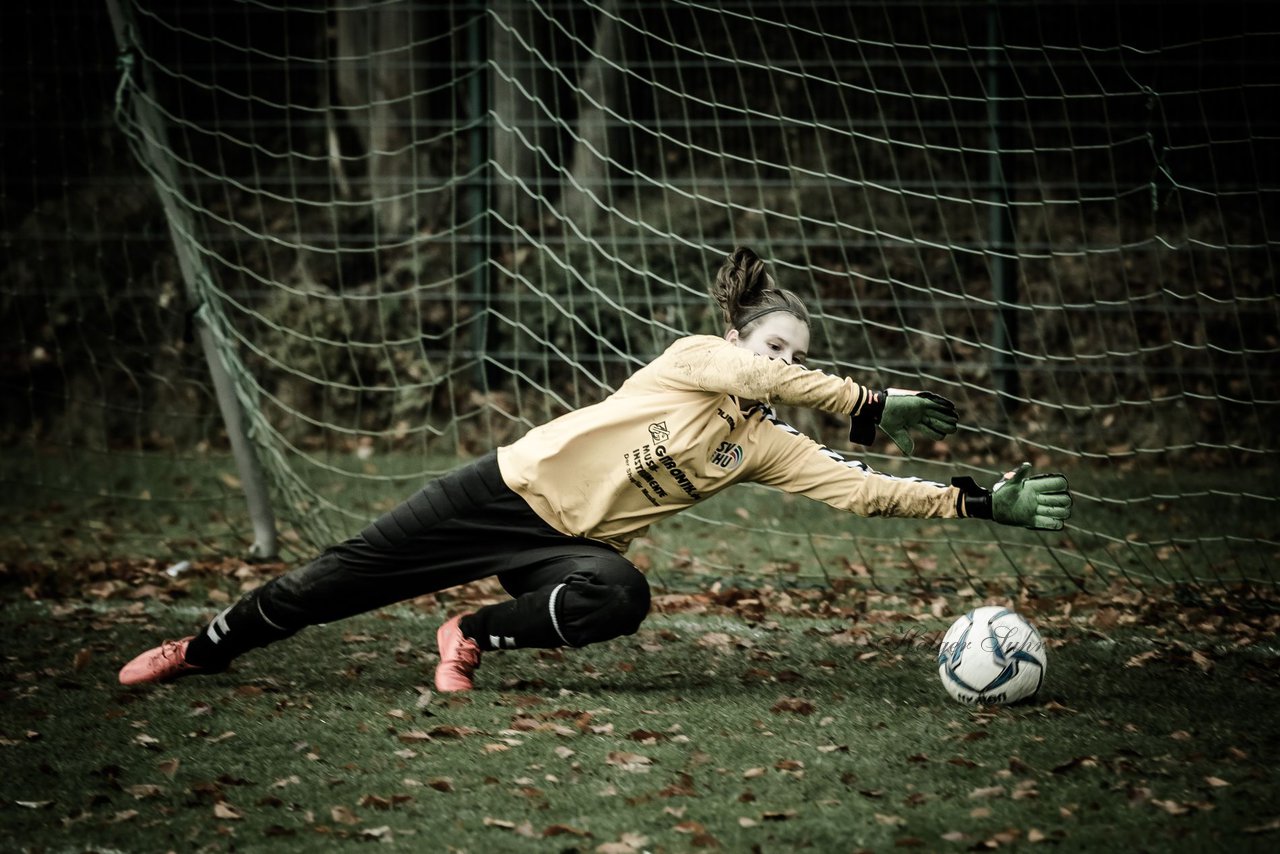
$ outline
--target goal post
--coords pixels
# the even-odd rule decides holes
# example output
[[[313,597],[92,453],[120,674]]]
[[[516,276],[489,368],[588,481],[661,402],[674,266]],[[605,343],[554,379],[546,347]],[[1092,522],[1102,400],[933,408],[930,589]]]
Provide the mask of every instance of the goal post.
[[[247,433],[247,420],[233,379],[224,361],[225,347],[203,307],[202,282],[210,274],[187,236],[194,234],[191,219],[170,195],[180,186],[169,151],[166,128],[150,102],[145,97],[133,104],[117,104],[118,110],[137,124],[131,137],[137,144],[136,153],[146,172],[151,175],[168,223],[170,236],[189,300],[196,307],[192,315],[198,326],[200,346],[204,353],[210,377],[243,488],[253,535],[247,554],[255,558],[275,558],[278,552],[275,520],[264,472],[256,450]],[[126,96],[139,87],[132,78],[135,49],[134,28],[119,0],[107,0],[113,31],[122,56],[119,94]]]
[[[1275,160],[1280,64],[1262,2],[1106,6],[1086,2],[649,0],[338,0],[325,4],[269,0],[172,4],[150,0],[107,0],[113,18],[129,22],[117,129],[157,188],[211,372],[202,407],[218,407],[239,463],[238,485],[254,496],[254,549],[263,551],[274,519],[285,556],[298,557],[350,533],[424,481],[565,411],[598,401],[681,334],[724,332],[705,292],[719,262],[736,244],[754,247],[813,308],[814,366],[873,385],[932,389],[957,401],[961,432],[907,461],[889,447],[848,447],[837,418],[802,411],[782,415],[837,450],[891,473],[991,481],[1022,460],[1070,474],[1078,505],[1064,534],[878,521],[850,523],[756,492],[689,511],[677,532],[636,546],[658,570],[697,561],[706,571],[768,583],[837,577],[906,590],[943,554],[944,574],[963,578],[972,566],[1005,568],[1022,584],[1050,587],[1167,581],[1216,586],[1275,584],[1280,359]],[[146,383],[146,367],[119,381],[97,380],[103,400]],[[171,335],[138,318],[141,337]],[[684,555],[682,538],[710,546]],[[796,548],[815,559],[797,571]],[[112,361],[102,342],[93,364]]]

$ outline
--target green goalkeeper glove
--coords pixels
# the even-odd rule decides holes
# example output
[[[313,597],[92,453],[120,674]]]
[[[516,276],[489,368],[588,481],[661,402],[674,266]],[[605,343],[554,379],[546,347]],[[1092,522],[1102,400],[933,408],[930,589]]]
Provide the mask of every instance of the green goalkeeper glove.
[[[876,425],[889,436],[904,454],[909,456],[914,452],[915,442],[908,430],[918,430],[924,437],[936,440],[956,431],[959,417],[954,403],[946,398],[931,392],[921,392],[892,388],[884,391],[873,391],[859,413],[851,422],[850,440],[867,446],[873,443]]]
[[[1070,516],[1073,502],[1066,479],[1062,474],[1029,475],[1031,464],[1025,462],[1016,469],[1007,473],[990,491],[980,488],[971,477],[953,478],[952,484],[961,490],[965,516],[990,519],[1003,524],[1020,526],[1035,530],[1061,530]]]

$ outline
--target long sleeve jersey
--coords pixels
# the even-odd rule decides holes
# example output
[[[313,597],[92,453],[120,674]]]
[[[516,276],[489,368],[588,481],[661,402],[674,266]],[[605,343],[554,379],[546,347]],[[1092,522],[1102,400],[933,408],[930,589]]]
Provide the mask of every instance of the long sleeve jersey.
[[[953,518],[962,515],[959,489],[928,481],[884,475],[857,461],[848,461],[775,418],[771,404],[795,405],[857,417],[871,392],[849,379],[764,357],[713,336],[690,336],[676,341],[663,354],[631,376],[607,399],[554,419],[497,451],[503,480],[548,524],[565,534],[599,540],[621,551],[653,524],[740,482],[756,482],[806,496],[858,515]],[[743,411],[739,400],[763,402]]]

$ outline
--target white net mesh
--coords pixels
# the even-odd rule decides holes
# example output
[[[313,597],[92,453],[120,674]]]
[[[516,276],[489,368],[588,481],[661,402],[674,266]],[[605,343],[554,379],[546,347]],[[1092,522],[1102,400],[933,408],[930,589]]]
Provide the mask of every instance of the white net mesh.
[[[770,262],[778,280],[812,300],[817,366],[873,386],[931,388],[958,401],[962,433],[913,460],[846,446],[838,418],[787,411],[799,428],[880,468],[938,479],[968,473],[985,482],[1023,459],[1070,474],[1077,497],[1076,520],[1066,535],[1043,536],[993,527],[851,522],[798,503],[711,504],[670,535],[639,543],[655,568],[687,565],[686,543],[712,571],[755,577],[855,574],[888,584],[939,571],[960,575],[989,566],[1056,582],[1110,579],[1269,583],[1279,547],[1274,525],[1279,304],[1275,287],[1275,102],[1280,72],[1260,4],[1102,9],[1084,3],[892,2],[391,2],[177,4],[120,0],[130,27],[116,120],[170,207],[169,222],[196,273],[184,301],[216,334],[292,545],[300,553],[348,534],[424,480],[565,410],[596,401],[680,334],[721,331],[705,286],[729,248],[749,244]],[[772,545],[747,560],[732,544],[763,529]]]

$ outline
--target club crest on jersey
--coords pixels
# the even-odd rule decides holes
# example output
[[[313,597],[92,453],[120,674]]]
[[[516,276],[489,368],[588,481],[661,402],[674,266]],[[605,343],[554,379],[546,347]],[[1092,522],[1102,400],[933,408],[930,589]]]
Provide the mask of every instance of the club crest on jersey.
[[[727,471],[735,470],[742,462],[744,457],[744,451],[741,445],[722,441],[716,449],[710,456],[710,463]]]
[[[670,439],[670,434],[665,421],[650,424],[648,429],[651,437],[655,444],[659,444],[665,442]]]

